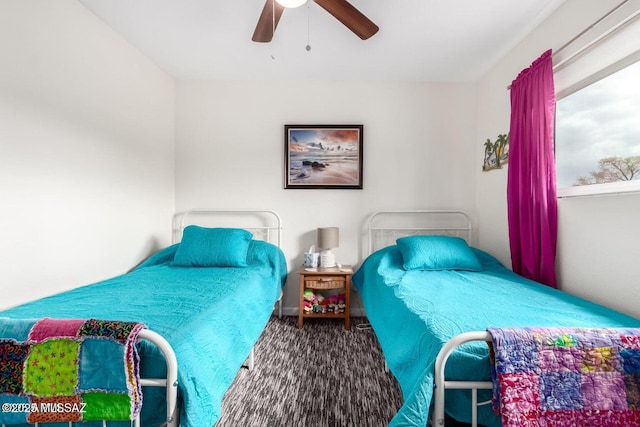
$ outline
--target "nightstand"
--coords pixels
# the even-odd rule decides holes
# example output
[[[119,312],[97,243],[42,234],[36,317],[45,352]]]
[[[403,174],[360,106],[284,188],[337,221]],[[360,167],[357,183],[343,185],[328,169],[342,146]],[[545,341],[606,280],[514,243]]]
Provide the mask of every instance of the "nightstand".
[[[298,328],[302,329],[304,318],[335,318],[344,319],[345,329],[350,330],[350,290],[353,271],[351,266],[328,268],[301,268],[298,273],[300,278],[299,291],[299,309]],[[318,295],[322,295],[323,301],[318,301]],[[331,302],[338,300],[337,304]]]

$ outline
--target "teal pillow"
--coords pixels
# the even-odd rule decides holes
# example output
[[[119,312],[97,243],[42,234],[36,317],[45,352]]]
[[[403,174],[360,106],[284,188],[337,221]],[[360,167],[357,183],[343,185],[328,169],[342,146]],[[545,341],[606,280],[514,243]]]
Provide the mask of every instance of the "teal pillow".
[[[466,241],[458,237],[434,235],[420,235],[416,236],[410,236],[397,239],[396,241],[403,258],[403,268],[406,270],[457,270],[478,271],[482,270],[481,264],[471,248],[467,245]]]
[[[182,240],[175,254],[173,265],[183,267],[247,267],[247,253],[253,235],[246,230],[234,228],[207,228],[191,225],[183,230]]]

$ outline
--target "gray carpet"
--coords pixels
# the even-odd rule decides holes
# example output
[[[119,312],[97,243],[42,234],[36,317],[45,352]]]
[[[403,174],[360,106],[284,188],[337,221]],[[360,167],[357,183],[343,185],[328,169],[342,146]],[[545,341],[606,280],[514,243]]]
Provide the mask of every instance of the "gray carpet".
[[[386,426],[401,405],[401,393],[396,381],[391,374],[384,372],[384,362],[377,340],[372,330],[359,330],[356,326],[367,321],[363,318],[352,318],[352,329],[346,332],[343,321],[331,319],[306,319],[302,330],[297,329],[297,317],[272,317],[255,348],[255,370],[241,369],[225,396],[222,405],[222,416],[216,427],[290,426],[321,427],[369,427]]]

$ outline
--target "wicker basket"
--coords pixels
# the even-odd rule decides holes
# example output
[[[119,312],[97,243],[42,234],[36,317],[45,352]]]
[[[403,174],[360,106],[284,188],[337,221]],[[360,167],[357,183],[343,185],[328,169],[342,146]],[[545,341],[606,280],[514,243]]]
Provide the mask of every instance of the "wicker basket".
[[[305,280],[305,288],[316,289],[337,289],[345,287],[345,280],[340,278],[324,278],[316,280]]]

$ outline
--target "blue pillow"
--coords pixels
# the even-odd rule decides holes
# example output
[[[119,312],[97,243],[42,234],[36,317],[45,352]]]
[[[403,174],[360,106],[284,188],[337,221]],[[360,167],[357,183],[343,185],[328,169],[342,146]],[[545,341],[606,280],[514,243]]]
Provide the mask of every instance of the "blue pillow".
[[[456,270],[479,271],[483,268],[473,251],[462,238],[457,237],[434,235],[420,235],[418,236],[410,236],[397,239],[396,241],[403,258],[403,268],[406,270]]]
[[[183,267],[247,267],[247,253],[253,235],[246,230],[234,228],[207,228],[191,225],[183,230],[182,240],[175,254],[173,265]]]

